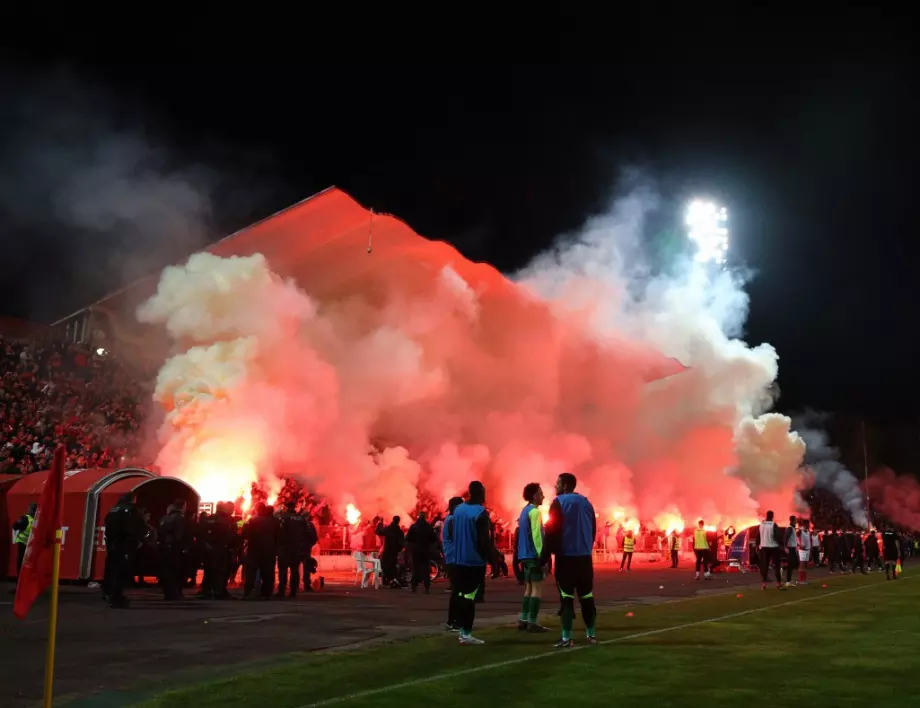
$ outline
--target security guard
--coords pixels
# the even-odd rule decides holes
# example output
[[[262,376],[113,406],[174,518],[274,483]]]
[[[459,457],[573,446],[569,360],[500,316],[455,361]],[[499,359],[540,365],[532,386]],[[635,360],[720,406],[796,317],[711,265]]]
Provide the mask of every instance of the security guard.
[[[13,524],[13,531],[17,532],[15,539],[17,547],[17,576],[22,567],[23,562],[26,549],[33,525],[37,508],[37,504],[33,503],[29,506],[27,513]]]
[[[620,572],[622,572],[625,568],[626,572],[631,572],[631,562],[635,548],[635,537],[632,529],[628,529],[623,541],[623,553],[621,561]]]
[[[711,578],[711,573],[709,567],[709,558],[710,549],[706,531],[704,521],[700,520],[698,524],[698,528],[694,530],[694,553],[696,558],[695,571],[696,580],[700,578],[701,565],[706,578]]]
[[[679,559],[680,547],[681,540],[677,530],[673,530],[669,539],[669,544],[671,563],[671,568],[677,568]]]

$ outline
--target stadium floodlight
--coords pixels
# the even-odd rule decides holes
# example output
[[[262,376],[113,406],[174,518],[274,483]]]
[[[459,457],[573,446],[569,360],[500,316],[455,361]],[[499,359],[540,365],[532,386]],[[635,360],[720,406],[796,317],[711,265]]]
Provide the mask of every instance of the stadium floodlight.
[[[726,262],[729,239],[727,224],[728,215],[726,209],[708,201],[696,200],[689,204],[686,214],[686,222],[688,229],[688,238],[695,243],[697,249],[695,260],[700,263],[713,263],[720,266]]]

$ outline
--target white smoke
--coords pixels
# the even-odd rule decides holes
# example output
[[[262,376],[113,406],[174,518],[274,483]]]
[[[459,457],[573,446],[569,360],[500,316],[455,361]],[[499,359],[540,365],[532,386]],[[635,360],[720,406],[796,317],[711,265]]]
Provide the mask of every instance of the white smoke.
[[[425,368],[418,344],[386,324],[356,336],[347,345],[331,320],[318,317],[316,304],[294,284],[274,275],[262,255],[224,258],[198,252],[183,265],[165,269],[156,294],[138,309],[138,319],[144,323],[163,325],[180,350],[160,369],[154,399],[168,412],[161,433],[163,447],[157,462],[163,469],[190,480],[206,498],[221,499],[229,494],[247,496],[251,482],[259,480],[271,495],[280,489],[282,475],[306,477],[316,491],[334,490],[338,496],[342,477],[351,480],[350,498],[367,513],[408,513],[414,507],[420,467],[403,448],[385,449],[380,455],[368,456],[368,427],[382,409],[404,405],[418,398],[434,395],[443,382],[440,370]]]
[[[793,505],[792,495],[803,479],[799,470],[806,444],[791,429],[791,419],[769,411],[778,370],[776,349],[765,343],[752,347],[736,337],[747,317],[748,299],[739,276],[730,271],[702,266],[689,260],[671,271],[677,275],[651,277],[640,246],[646,218],[660,206],[654,191],[646,185],[616,203],[611,213],[590,220],[579,236],[564,239],[561,246],[538,258],[517,277],[567,315],[580,317],[597,337],[604,339],[626,336],[649,343],[691,368],[688,372],[648,387],[639,405],[636,435],[624,448],[625,458],[635,469],[645,468],[646,480],[634,475],[637,496],[647,502],[639,506],[661,506],[665,498],[686,493],[690,497],[711,497],[698,511],[715,513],[729,502],[736,510],[756,513],[758,496],[765,505],[773,506],[778,498],[789,497],[786,506]],[[713,468],[744,483],[742,491],[713,477]],[[670,447],[675,453],[666,465],[646,462],[662,455],[655,450]],[[708,490],[693,483],[693,478],[707,479]],[[682,507],[694,506],[687,499]]]
[[[839,459],[839,451],[831,445],[826,431],[819,427],[827,418],[815,413],[808,413],[795,421],[795,428],[806,444],[805,464],[815,486],[832,492],[841,502],[850,515],[854,523],[866,529],[868,522],[865,505],[865,492],[856,477]]]

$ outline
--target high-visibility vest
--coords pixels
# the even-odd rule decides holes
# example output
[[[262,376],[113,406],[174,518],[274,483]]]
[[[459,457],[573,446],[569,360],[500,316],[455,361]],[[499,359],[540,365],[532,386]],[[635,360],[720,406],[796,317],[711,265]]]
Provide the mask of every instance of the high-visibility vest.
[[[694,532],[694,550],[708,550],[709,546],[705,529],[697,528]]]
[[[25,529],[19,531],[16,538],[16,543],[26,545],[28,541],[34,521],[34,517],[28,514],[26,515],[27,521],[27,525]]]
[[[628,553],[632,553],[634,551],[635,541],[635,537],[625,536],[624,539],[624,552]]]
[[[680,550],[680,537],[675,535],[670,538],[670,544],[671,550]]]

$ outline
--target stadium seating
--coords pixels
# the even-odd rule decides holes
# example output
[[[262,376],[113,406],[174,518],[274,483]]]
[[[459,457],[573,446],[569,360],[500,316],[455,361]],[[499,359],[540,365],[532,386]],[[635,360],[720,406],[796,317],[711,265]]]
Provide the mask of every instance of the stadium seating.
[[[0,474],[25,474],[49,468],[53,448],[60,442],[67,446],[67,469],[143,464],[144,460],[138,459],[142,416],[151,393],[135,377],[128,374],[113,355],[103,350],[92,351],[81,346],[49,341],[12,339],[0,336]]]

